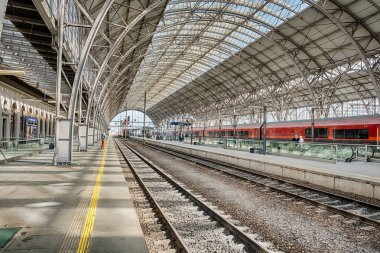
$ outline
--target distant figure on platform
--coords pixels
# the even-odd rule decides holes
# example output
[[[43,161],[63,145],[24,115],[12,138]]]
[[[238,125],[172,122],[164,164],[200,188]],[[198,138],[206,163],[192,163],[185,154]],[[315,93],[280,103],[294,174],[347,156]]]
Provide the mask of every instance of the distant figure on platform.
[[[107,137],[107,136],[105,132],[102,132],[101,137],[101,149],[104,149],[105,148],[105,144]]]
[[[302,136],[300,136],[299,141],[299,143],[304,143],[304,140]]]
[[[300,141],[300,137],[299,139],[297,133],[294,138],[291,140],[294,142],[299,142]]]

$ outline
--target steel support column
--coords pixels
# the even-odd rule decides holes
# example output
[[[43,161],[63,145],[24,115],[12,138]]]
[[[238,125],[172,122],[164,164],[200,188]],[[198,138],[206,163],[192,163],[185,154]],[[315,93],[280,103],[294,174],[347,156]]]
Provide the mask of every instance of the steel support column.
[[[67,163],[71,163],[72,159],[73,131],[75,113],[76,103],[79,88],[82,76],[83,70],[89,56],[92,45],[104,19],[114,1],[115,0],[106,0],[101,9],[90,31],[80,56],[80,58],[74,80],[71,93],[69,105],[68,118],[71,122],[70,127],[71,134],[70,145],[66,146],[66,149],[61,151],[60,152],[65,159]]]
[[[58,158],[59,148],[59,144],[58,146],[60,136],[59,127],[60,107],[61,101],[61,97],[62,65],[63,43],[63,39],[65,11],[65,0],[60,0],[58,7],[58,44],[57,67],[57,71],[56,94],[56,104],[55,121],[56,119],[55,128],[55,138],[54,153],[53,162],[55,166],[58,164],[59,156]]]
[[[83,147],[87,152],[87,142],[86,140],[84,144],[83,142],[82,144],[83,140],[81,137],[81,130],[83,135],[83,129],[81,129],[82,125],[82,83],[84,82],[80,82],[79,94],[78,99],[78,143],[79,141],[78,147],[78,151],[81,151]]]

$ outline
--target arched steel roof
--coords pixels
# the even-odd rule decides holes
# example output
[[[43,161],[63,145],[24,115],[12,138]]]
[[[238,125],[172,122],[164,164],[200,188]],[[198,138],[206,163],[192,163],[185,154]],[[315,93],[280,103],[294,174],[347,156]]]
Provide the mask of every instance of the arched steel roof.
[[[196,114],[203,113],[211,113],[219,105],[231,108],[247,105],[265,105],[279,111],[283,107],[293,108],[311,106],[319,107],[338,102],[377,97],[379,100],[379,73],[378,65],[380,48],[379,43],[380,18],[379,5],[372,1],[335,1],[314,1],[314,5],[307,7],[301,12],[264,34],[234,55],[229,57],[213,68],[193,80],[173,93],[169,92],[162,96],[166,98],[149,106],[148,113],[171,116],[179,112]],[[367,68],[359,50],[363,51],[371,68]],[[371,72],[375,74],[375,81],[371,76]],[[328,12],[330,16],[323,12]],[[227,85],[227,89],[222,88]]]
[[[163,19],[158,27],[159,31],[155,34],[146,56],[133,83],[127,98],[127,103],[133,105],[140,103],[144,92],[148,91],[148,108],[153,106],[180,89],[190,84],[199,77],[206,73],[262,36],[279,24],[298,13],[302,9],[308,6],[300,1],[278,1],[274,2],[264,1],[170,1],[167,7]],[[159,29],[163,26],[180,23],[167,30]],[[159,47],[164,43],[165,47]],[[155,50],[158,46],[161,50]],[[165,36],[165,40],[160,39]]]

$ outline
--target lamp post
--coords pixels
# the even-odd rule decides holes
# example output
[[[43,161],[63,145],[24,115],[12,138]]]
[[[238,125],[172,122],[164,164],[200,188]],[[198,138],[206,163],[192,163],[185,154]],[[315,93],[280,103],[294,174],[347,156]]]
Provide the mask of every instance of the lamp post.
[[[314,140],[314,127],[315,123],[314,116],[315,108],[312,108],[311,111],[311,141],[313,144]]]
[[[267,126],[267,107],[265,106],[249,106],[249,108],[258,108],[263,110],[263,125],[262,125],[264,128],[263,145],[263,147],[262,154],[266,155],[266,144],[267,138],[266,140]],[[235,113],[235,107],[234,109],[234,115],[233,113],[234,121],[234,135],[236,138],[235,133],[238,131],[236,130],[237,124],[237,116],[241,115],[239,113],[239,115]],[[232,115],[220,115],[223,116],[228,116],[230,117]]]
[[[263,134],[263,149],[262,154],[266,155],[266,151],[267,151],[266,147],[267,137],[267,106],[249,106],[252,108],[257,108],[262,109],[263,113],[263,123],[262,125],[264,129]],[[261,133],[259,134],[261,135]],[[261,138],[261,136],[259,137]]]
[[[190,132],[191,136],[191,145],[193,145],[193,122],[192,120],[190,124],[192,125],[190,125],[191,133]]]
[[[233,119],[233,138],[236,139],[237,139],[237,116],[234,112]]]
[[[143,145],[145,145],[145,139],[146,135],[145,131],[146,119],[145,121],[146,115],[146,92],[145,90],[144,97],[144,112],[143,127]]]
[[[266,139],[267,135],[267,107],[265,106],[263,106],[263,120],[264,128],[263,145],[263,153],[265,156],[266,152],[266,143],[267,137]]]

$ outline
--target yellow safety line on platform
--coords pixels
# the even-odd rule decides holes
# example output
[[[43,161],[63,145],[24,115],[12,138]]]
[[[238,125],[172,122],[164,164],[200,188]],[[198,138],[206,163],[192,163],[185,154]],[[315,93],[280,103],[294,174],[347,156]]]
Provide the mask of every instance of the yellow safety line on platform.
[[[87,210],[87,212],[85,222],[83,226],[81,235],[79,243],[77,250],[77,253],[85,253],[89,251],[91,236],[93,230],[96,211],[99,194],[101,186],[101,182],[104,170],[105,160],[107,153],[107,145],[105,149],[104,149],[101,163],[99,171],[97,177],[95,185],[93,189],[92,198],[91,196],[91,201]]]

